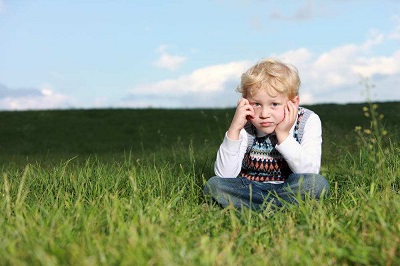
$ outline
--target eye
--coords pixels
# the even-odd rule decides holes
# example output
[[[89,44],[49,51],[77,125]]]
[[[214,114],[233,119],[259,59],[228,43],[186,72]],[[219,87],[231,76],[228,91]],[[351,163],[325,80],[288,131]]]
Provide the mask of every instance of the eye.
[[[261,105],[260,104],[256,102],[253,102],[249,104],[254,108],[260,107]]]
[[[272,103],[271,106],[273,107],[277,107],[281,104],[279,103]]]

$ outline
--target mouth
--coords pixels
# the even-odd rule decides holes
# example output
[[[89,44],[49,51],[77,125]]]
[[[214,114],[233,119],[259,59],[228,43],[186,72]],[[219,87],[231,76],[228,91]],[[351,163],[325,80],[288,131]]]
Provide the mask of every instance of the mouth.
[[[259,124],[263,127],[269,127],[273,125],[273,123],[271,122],[263,122]]]

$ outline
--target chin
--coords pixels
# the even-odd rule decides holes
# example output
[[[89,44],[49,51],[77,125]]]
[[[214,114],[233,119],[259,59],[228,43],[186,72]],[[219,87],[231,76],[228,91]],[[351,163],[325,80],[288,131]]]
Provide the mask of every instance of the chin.
[[[271,134],[275,132],[275,128],[271,129],[261,129],[259,130],[265,134]]]

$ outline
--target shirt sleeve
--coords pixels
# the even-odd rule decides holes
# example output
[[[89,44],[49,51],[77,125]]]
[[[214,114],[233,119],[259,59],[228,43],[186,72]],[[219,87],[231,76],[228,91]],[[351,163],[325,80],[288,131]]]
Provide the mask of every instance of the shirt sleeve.
[[[239,140],[235,140],[229,139],[226,132],[223,141],[219,148],[214,166],[214,171],[217,176],[222,177],[230,178],[237,177],[240,172],[243,158],[247,148],[247,141],[248,137],[246,131],[242,129],[239,136]]]
[[[322,135],[321,120],[317,114],[313,113],[308,119],[304,128],[304,132],[300,145],[293,136],[293,127],[289,136],[280,144],[275,147],[282,155],[287,162],[291,170],[295,173],[314,173],[318,174],[320,170],[321,162],[321,155]]]

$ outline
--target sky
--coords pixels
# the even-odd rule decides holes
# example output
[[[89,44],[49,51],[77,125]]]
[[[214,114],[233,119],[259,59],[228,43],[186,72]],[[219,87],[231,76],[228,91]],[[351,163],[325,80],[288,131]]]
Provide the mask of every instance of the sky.
[[[0,110],[76,109],[107,108],[219,108],[234,107],[241,95],[236,91],[242,73],[262,58],[272,57],[297,67],[301,79],[300,98],[301,104],[340,103],[363,102],[367,100],[378,101],[400,101],[400,0],[288,0],[284,1],[262,0],[149,0],[143,1],[113,0],[0,0]]]

